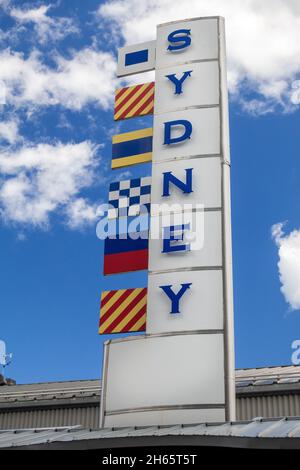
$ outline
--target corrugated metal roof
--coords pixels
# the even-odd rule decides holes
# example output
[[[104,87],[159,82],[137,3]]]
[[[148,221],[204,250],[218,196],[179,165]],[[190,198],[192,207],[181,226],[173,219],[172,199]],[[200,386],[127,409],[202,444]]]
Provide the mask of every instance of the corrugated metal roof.
[[[99,379],[93,380],[70,381],[62,382],[50,382],[42,383],[24,384],[0,387],[0,403],[20,402],[34,400],[48,400],[57,399],[55,400],[70,398],[81,398],[95,396],[100,396],[101,387]]]
[[[300,418],[263,419],[257,418],[251,421],[242,422],[188,425],[139,427],[117,428],[107,428],[95,430],[87,430],[77,426],[73,427],[33,429],[13,430],[0,431],[0,448],[6,448],[36,445],[57,442],[67,442],[74,441],[95,440],[113,438],[144,437],[181,436],[208,436],[258,438],[300,438]]]
[[[238,388],[252,386],[260,386],[278,384],[291,384],[300,383],[300,366],[296,366],[292,365],[293,366],[267,367],[247,369],[240,369],[236,370],[236,385]]]
[[[101,389],[101,381],[96,379],[94,380],[85,380],[75,381],[39,383],[4,386],[0,386],[0,404],[22,402],[54,400],[78,398],[100,397]],[[278,384],[300,384],[300,366],[283,366],[279,367],[268,367],[236,370],[236,387],[240,389],[251,386],[260,386]]]

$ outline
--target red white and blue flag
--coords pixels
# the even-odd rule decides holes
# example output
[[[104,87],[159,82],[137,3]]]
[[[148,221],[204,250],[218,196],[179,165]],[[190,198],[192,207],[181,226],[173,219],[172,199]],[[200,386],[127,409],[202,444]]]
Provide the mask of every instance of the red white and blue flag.
[[[148,230],[144,231],[125,234],[117,234],[115,238],[106,238],[104,246],[104,275],[114,274],[148,269]],[[127,235],[127,239],[123,237]]]

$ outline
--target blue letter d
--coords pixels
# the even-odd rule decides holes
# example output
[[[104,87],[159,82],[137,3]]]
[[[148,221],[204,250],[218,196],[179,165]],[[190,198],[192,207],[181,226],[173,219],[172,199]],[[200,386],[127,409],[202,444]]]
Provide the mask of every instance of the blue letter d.
[[[190,138],[192,131],[192,125],[190,121],[186,120],[176,120],[172,121],[166,122],[164,124],[164,144],[168,145],[181,142],[185,140]],[[184,128],[184,132],[178,137],[171,137],[172,127],[176,127],[178,126],[183,126]]]

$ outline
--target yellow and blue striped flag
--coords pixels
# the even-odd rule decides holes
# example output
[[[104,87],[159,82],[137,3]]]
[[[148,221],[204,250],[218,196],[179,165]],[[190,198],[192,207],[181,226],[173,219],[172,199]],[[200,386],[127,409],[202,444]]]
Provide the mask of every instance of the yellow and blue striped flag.
[[[112,139],[112,169],[123,167],[140,163],[150,162],[152,159],[152,151],[153,127],[116,135]]]

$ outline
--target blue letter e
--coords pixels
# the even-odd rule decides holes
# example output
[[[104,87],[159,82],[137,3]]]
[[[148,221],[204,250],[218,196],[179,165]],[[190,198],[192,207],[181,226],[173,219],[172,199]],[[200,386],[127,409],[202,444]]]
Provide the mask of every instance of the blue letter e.
[[[192,133],[192,125],[190,121],[186,120],[176,120],[172,121],[169,121],[164,123],[164,144],[168,145],[181,142],[187,139],[189,139]],[[183,126],[184,128],[184,132],[178,137],[171,137],[172,127]]]
[[[163,227],[163,246],[162,253],[169,253],[181,251],[190,251],[190,244],[186,243],[177,243],[184,240],[185,231],[190,229],[190,223]]]

